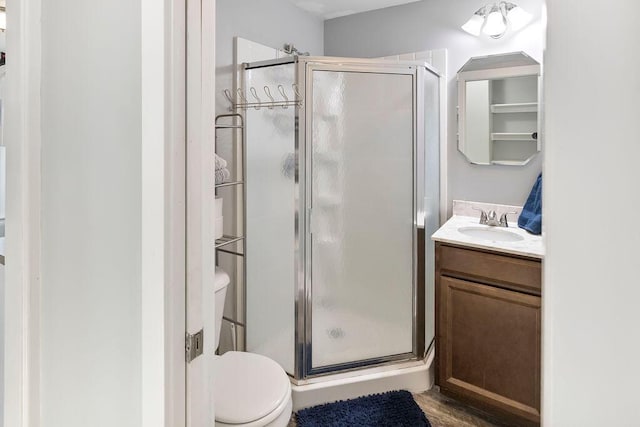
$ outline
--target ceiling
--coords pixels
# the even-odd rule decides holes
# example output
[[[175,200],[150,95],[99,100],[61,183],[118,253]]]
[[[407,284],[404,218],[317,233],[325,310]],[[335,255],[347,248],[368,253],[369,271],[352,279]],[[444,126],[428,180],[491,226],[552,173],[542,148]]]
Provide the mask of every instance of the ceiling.
[[[330,19],[353,14],[404,4],[411,3],[420,0],[289,0],[296,5],[303,9],[326,19]]]

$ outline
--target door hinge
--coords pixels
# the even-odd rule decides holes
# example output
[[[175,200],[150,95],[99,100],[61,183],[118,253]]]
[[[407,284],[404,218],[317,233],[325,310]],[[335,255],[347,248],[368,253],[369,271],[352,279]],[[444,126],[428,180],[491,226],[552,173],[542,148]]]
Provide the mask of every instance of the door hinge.
[[[189,363],[202,354],[203,354],[203,328],[198,333],[192,334],[186,333],[186,342],[185,346],[186,362]]]

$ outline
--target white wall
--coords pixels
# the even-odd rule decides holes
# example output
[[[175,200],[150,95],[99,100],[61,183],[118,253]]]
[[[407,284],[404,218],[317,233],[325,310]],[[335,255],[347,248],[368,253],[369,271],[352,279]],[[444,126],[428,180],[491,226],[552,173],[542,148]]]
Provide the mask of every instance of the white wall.
[[[5,342],[5,330],[4,326],[5,306],[5,268],[4,264],[0,264],[0,384],[4,384],[5,374],[4,376],[5,362],[4,354]],[[4,391],[5,393],[4,387],[0,387],[0,426],[4,426]]]
[[[5,210],[6,192],[6,153],[5,153],[3,136],[4,132],[4,128],[3,124],[6,106],[5,88],[6,84],[6,67],[3,67],[0,71],[0,237],[4,237],[4,219],[6,214]],[[6,31],[0,31],[0,52],[6,52]]]
[[[464,130],[466,139],[465,152],[468,157],[478,163],[490,163],[492,156],[490,134],[491,130],[490,95],[490,80],[466,81],[465,111],[466,117]]]
[[[5,203],[6,201],[6,154],[4,144],[4,118],[6,111],[6,68],[4,65],[0,70],[0,237],[4,237],[4,219],[6,215]],[[6,36],[4,31],[0,31],[0,52],[6,52]]]
[[[234,48],[233,39],[237,36],[274,48],[282,48],[285,43],[292,43],[301,51],[307,51],[314,55],[322,55],[324,51],[323,45],[324,24],[322,18],[300,9],[288,0],[217,0],[216,8],[216,114],[222,114],[227,112],[228,104],[222,93],[225,88],[233,88],[233,80]]]
[[[4,221],[6,214],[6,148],[0,144],[0,237],[4,237]],[[0,125],[0,132],[2,132],[2,128]],[[2,102],[2,98],[0,98],[0,102]]]
[[[41,406],[42,426],[73,426],[136,427],[141,425],[141,270],[141,17],[140,2],[124,0],[59,0],[55,2],[42,1],[42,195]]]
[[[525,51],[540,62],[542,58],[543,34],[539,18],[542,0],[521,0],[516,2],[536,17],[533,23],[516,34],[508,34],[498,41],[474,37],[462,31],[459,27],[485,2],[476,0],[428,0],[329,20],[325,22],[325,55],[333,56],[379,57],[402,53],[443,48],[448,48],[449,73],[448,94],[448,207],[450,212],[452,199],[462,199],[516,205],[523,204],[541,168],[542,156],[537,156],[530,164],[522,167],[488,166],[470,165],[457,150],[456,137],[457,131],[455,118],[457,105],[455,73],[472,56],[518,51]]]
[[[640,230],[635,224],[635,217],[640,208],[640,167],[640,139],[638,135],[640,80],[640,57],[636,54],[640,39],[637,22],[640,11],[640,1],[612,1],[603,12],[601,1],[548,1],[547,48],[545,54],[546,139],[544,209],[547,253],[544,272],[543,337],[543,418],[546,426],[636,426],[640,419],[638,385],[640,378],[640,309],[640,277],[638,269]]]

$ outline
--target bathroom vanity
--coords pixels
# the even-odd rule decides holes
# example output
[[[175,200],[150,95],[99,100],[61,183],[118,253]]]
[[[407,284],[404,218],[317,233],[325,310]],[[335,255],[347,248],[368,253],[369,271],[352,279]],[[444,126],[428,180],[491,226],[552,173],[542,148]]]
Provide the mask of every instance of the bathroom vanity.
[[[540,421],[541,317],[541,272],[542,242],[540,236],[532,236],[525,231],[512,226],[507,228],[480,226],[476,217],[455,216],[432,236],[436,243],[436,382],[440,387],[441,392],[481,408],[518,425],[539,425]]]

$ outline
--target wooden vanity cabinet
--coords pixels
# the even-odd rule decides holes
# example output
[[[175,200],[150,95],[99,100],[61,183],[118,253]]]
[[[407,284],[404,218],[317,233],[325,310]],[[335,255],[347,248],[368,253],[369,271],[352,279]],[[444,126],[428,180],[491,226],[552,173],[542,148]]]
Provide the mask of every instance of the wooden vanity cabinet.
[[[474,405],[505,419],[514,425],[539,425],[540,421],[541,317],[541,261],[536,259],[520,257],[438,243],[436,247],[436,380],[442,393]]]

